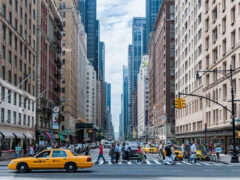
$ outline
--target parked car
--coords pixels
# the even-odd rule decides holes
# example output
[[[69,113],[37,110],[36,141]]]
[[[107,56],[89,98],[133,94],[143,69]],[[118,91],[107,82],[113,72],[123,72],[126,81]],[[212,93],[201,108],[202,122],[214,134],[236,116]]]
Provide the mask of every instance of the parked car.
[[[111,143],[108,141],[104,142],[104,146],[103,144],[104,148],[111,148]]]

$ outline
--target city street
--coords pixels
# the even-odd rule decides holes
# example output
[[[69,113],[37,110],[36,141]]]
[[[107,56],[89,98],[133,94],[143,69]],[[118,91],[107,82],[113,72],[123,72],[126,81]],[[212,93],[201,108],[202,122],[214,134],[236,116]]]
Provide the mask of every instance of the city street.
[[[154,179],[167,179],[171,180],[176,179],[224,179],[238,179],[240,175],[240,166],[236,165],[210,162],[199,162],[196,164],[191,164],[185,161],[180,162],[175,165],[164,165],[158,160],[157,155],[153,154],[154,155],[149,154],[147,157],[147,164],[138,164],[136,160],[132,160],[128,163],[124,161],[117,164],[103,164],[102,160],[99,165],[94,165],[94,167],[90,169],[80,170],[80,169],[75,173],[67,173],[63,170],[47,170],[33,171],[29,173],[25,174],[20,174],[13,171],[8,170],[7,166],[0,166],[0,180],[11,179],[40,179],[90,179]],[[91,154],[94,161],[96,160],[98,151],[96,148],[95,150],[91,150]],[[108,153],[109,149],[105,149],[104,154],[107,160],[109,160]]]

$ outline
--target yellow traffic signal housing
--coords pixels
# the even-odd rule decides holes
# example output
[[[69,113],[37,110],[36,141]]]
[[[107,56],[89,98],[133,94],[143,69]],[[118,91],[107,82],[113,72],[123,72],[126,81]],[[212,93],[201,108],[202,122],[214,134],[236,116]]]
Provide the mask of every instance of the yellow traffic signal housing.
[[[181,108],[186,108],[186,103],[184,98],[180,98],[181,100]]]
[[[181,109],[181,101],[180,103],[181,99],[180,101],[181,98],[175,98],[175,108],[180,109]]]

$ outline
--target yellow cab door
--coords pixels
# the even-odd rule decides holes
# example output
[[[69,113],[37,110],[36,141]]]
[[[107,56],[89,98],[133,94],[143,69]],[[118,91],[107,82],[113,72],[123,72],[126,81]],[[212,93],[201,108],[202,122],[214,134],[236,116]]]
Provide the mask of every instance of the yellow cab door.
[[[47,151],[43,151],[34,157],[32,161],[30,166],[32,166],[29,168],[38,169],[48,169],[50,167],[50,163],[49,159],[51,152],[51,150],[45,150]]]
[[[65,165],[66,161],[67,163],[67,158],[68,158],[67,154],[65,150],[53,150],[53,152],[50,159],[50,168],[55,169],[63,169]]]

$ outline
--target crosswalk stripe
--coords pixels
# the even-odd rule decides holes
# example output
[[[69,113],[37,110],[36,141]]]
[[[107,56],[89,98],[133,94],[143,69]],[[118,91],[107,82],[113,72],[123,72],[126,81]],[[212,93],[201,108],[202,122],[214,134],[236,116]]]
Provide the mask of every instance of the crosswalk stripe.
[[[147,160],[146,159],[146,163],[150,165],[151,163]]]
[[[202,165],[200,163],[196,163],[196,165]]]
[[[156,160],[152,160],[157,164],[162,164]]]
[[[131,165],[133,163],[130,161],[128,161],[127,164]]]
[[[184,161],[181,162],[188,165],[190,165],[192,164]]]
[[[123,163],[121,162],[117,163],[120,165]]]
[[[214,163],[215,166],[222,166],[224,164]]]
[[[205,165],[210,166],[210,164],[209,163],[201,162],[201,163]]]
[[[102,160],[99,164],[99,165],[103,165],[104,162]]]

